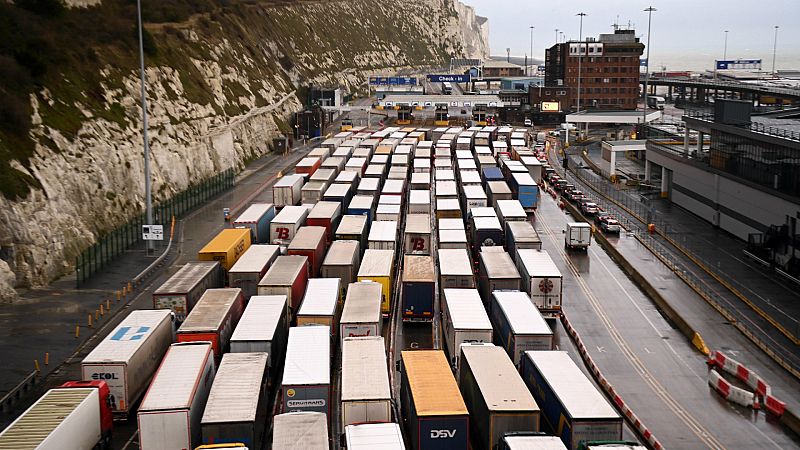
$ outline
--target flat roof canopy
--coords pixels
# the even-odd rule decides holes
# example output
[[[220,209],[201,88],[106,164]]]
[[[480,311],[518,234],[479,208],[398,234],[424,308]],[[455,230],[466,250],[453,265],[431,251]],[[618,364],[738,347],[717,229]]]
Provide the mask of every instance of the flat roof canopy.
[[[607,123],[630,124],[637,124],[642,122],[642,111],[627,111],[582,111],[578,113],[567,114],[565,122],[570,123]],[[656,111],[648,112],[645,120],[649,123],[661,118],[662,112],[657,109]]]
[[[504,104],[497,95],[388,95],[378,102],[380,105],[389,107],[403,104],[413,106],[433,107],[437,104],[446,104],[451,107],[471,107],[476,105],[480,105],[492,107],[502,107]]]

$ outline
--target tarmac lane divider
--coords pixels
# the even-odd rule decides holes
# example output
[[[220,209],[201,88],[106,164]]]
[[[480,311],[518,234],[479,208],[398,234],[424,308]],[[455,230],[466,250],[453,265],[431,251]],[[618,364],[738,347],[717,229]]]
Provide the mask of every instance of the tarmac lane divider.
[[[581,357],[597,382],[612,401],[615,406],[639,435],[647,444],[649,448],[656,450],[664,450],[663,446],[660,442],[624,401],[622,397],[616,392],[614,387],[604,376],[597,365],[589,354],[579,334],[572,326],[563,311],[560,317],[562,324],[567,331],[577,348]]]

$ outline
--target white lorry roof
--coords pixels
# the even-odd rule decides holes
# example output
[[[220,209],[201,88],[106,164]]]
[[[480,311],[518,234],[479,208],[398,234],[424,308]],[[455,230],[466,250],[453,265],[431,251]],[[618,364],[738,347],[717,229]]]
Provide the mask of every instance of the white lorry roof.
[[[390,276],[392,272],[392,268],[394,257],[394,250],[372,249],[366,249],[359,269],[358,276]]]
[[[330,383],[330,326],[311,325],[300,327],[290,327],[282,381],[283,386],[292,385],[324,385]]]
[[[272,340],[281,317],[287,315],[287,295],[257,295],[251,297],[248,302],[244,312],[237,325],[231,337],[231,341],[251,341]]]
[[[479,391],[486,403],[488,410],[509,413],[517,411],[540,411],[534,399],[505,350],[501,347],[493,346],[466,346],[461,349],[472,374]]]
[[[170,310],[163,309],[159,310],[134,310],[103,340],[84,358],[83,363],[124,362],[128,362],[133,356],[146,342],[147,336],[164,321],[172,322],[172,314]],[[141,337],[137,339],[121,339],[129,329],[136,329]]]
[[[385,344],[383,337],[361,337],[345,338],[342,343],[342,378],[341,401],[358,400],[387,400],[391,399]]]
[[[256,353],[228,353],[223,356],[214,378],[202,419],[202,423],[255,422],[258,413],[259,395],[264,381],[268,357],[267,353],[260,352]]]
[[[254,203],[249,206],[244,212],[238,216],[234,222],[234,224],[241,223],[251,223],[256,222],[267,212],[274,207],[272,203]]]
[[[368,237],[368,241],[393,242],[396,240],[398,229],[397,221],[374,221],[372,223]]]
[[[280,246],[276,245],[251,245],[242,255],[231,268],[228,272],[233,273],[259,272],[263,269],[266,262],[276,258],[280,251]]]
[[[454,329],[459,330],[469,329],[478,330],[493,330],[492,326],[487,314],[479,293],[478,289],[444,289],[444,294],[447,306]]]
[[[365,424],[349,425],[345,427],[345,431],[348,450],[405,450],[405,446],[400,428],[397,423],[367,423]]]
[[[511,329],[515,334],[526,335],[553,335],[552,330],[547,323],[530,298],[526,293],[517,291],[495,291],[491,294],[496,298],[497,303],[505,315],[509,322]]]
[[[341,280],[338,278],[311,278],[308,282],[304,298],[297,313],[298,316],[308,316],[331,315],[335,314],[339,297]]]
[[[438,249],[438,259],[441,275],[473,275],[473,270],[469,255],[466,249]]]
[[[380,322],[381,316],[382,284],[371,281],[362,281],[349,284],[341,316],[339,320],[340,323],[367,323]]]
[[[208,359],[214,357],[210,342],[192,342],[190,343],[174,344],[169,348],[154,377],[139,408],[139,411],[150,411],[180,409],[185,409],[191,407],[196,388]]]
[[[520,262],[530,276],[541,277],[562,277],[561,273],[549,255],[546,250],[526,249],[517,249],[517,253],[519,257]]]

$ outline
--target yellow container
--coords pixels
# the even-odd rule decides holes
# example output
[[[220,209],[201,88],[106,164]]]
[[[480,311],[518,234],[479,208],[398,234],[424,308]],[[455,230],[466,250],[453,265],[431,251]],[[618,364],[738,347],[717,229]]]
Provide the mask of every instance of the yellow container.
[[[251,237],[249,228],[239,229],[228,228],[221,231],[218,235],[202,248],[198,254],[198,260],[203,261],[219,261],[221,266],[227,271],[234,265],[239,258],[251,245]]]
[[[391,310],[392,273],[394,261],[394,250],[372,249],[366,249],[360,265],[357,280],[360,281],[373,281],[382,284],[382,295],[381,312],[384,314],[389,314]]]

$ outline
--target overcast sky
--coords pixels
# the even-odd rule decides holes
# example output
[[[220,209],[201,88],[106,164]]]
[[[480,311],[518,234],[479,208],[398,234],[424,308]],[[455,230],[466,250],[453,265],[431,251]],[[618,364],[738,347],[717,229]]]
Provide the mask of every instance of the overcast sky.
[[[582,11],[588,15],[583,18],[583,36],[595,36],[613,31],[611,25],[616,22],[627,27],[629,21],[636,30],[636,34],[646,43],[647,15],[643,10],[651,4],[658,10],[653,12],[651,32],[651,68],[666,65],[668,70],[690,69],[699,70],[713,67],[714,59],[723,59],[724,31],[729,29],[727,59],[763,59],[763,69],[771,70],[774,26],[779,25],[776,68],[800,68],[800,0],[668,0],[654,1],[632,0],[573,0],[568,2],[553,0],[460,0],[476,9],[478,14],[489,18],[491,55],[506,55],[506,48],[511,48],[511,54],[522,56],[530,52],[530,26],[534,26],[534,58],[543,59],[544,48],[555,44],[556,28],[564,32],[567,38],[579,39],[579,18],[575,14]]]

